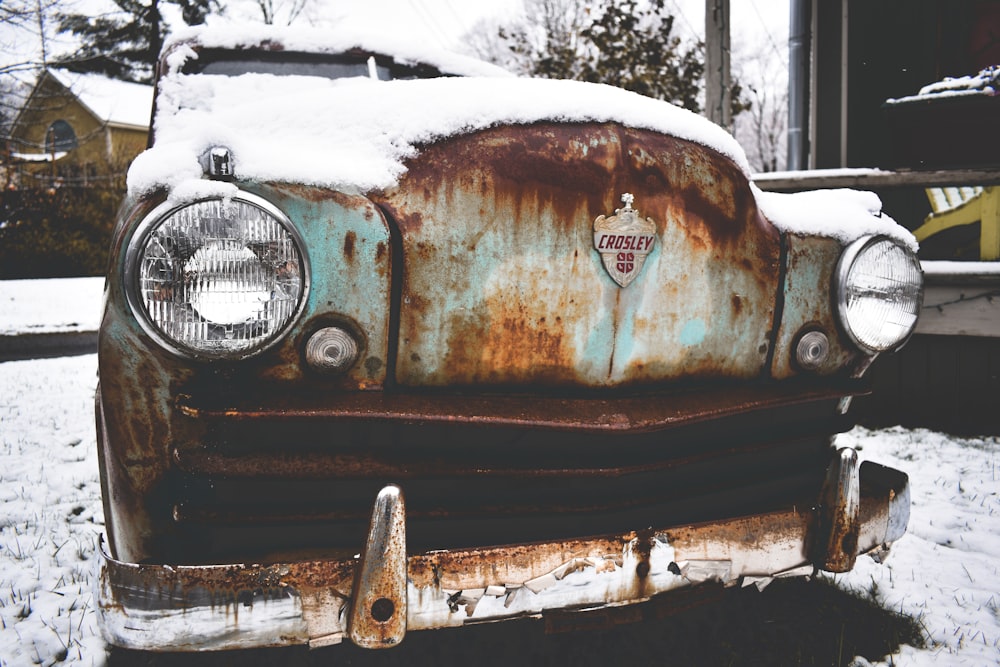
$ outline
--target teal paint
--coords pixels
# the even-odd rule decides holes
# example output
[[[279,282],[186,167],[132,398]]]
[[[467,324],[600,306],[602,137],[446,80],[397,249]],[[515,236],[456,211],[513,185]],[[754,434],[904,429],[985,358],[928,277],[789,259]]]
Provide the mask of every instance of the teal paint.
[[[687,347],[698,345],[704,341],[706,334],[706,324],[700,319],[695,319],[687,322],[682,329],[680,335],[680,343]]]

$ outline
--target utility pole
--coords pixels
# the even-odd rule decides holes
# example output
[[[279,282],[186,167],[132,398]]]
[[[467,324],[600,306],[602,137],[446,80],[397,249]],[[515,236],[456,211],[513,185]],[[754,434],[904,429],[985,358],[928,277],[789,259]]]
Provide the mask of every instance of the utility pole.
[[[727,130],[731,129],[732,119],[730,60],[730,0],[705,0],[706,70],[706,110],[708,118]]]
[[[810,89],[811,18],[812,0],[790,0],[789,69],[789,100],[787,142],[787,170],[804,170],[809,168],[809,158],[810,152],[809,137]]]

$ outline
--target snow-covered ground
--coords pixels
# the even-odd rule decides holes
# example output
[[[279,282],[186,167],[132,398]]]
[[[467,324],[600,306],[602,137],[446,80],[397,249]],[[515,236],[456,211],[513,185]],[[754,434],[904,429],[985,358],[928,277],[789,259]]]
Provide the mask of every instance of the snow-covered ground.
[[[861,456],[905,471],[910,477],[912,504],[908,533],[896,544],[884,566],[862,557],[853,572],[833,577],[842,588],[868,592],[875,586],[882,605],[916,619],[926,632],[927,648],[922,650],[904,646],[893,665],[955,665],[982,666],[1000,664],[1000,466],[1000,437],[963,439],[923,430],[892,429],[873,431],[858,428],[839,437],[838,445],[859,448]]]
[[[95,551],[103,526],[93,424],[93,393],[96,386],[96,356],[85,356],[0,363],[0,665],[103,664],[107,658],[104,645],[98,636],[91,592]],[[925,632],[927,648],[902,647],[899,653],[884,659],[886,665],[1000,665],[1000,438],[959,439],[927,431],[898,429],[875,431],[857,429],[841,436],[840,444],[860,448],[862,456],[909,472],[914,502],[908,534],[894,546],[891,556],[883,566],[863,557],[852,574],[831,576],[841,588],[875,594],[885,607],[916,619]],[[100,289],[95,294],[87,281],[78,284],[46,282],[64,296],[83,285],[75,298],[67,298],[85,313],[99,310]],[[10,327],[8,309],[0,307],[0,331]],[[0,294],[4,300],[17,286],[0,282]],[[24,287],[36,295],[37,284]],[[84,321],[87,317],[74,315],[68,319]]]
[[[93,419],[93,397],[96,386],[96,355],[0,363],[0,583],[0,665],[56,664],[62,661],[101,665],[105,660],[105,649],[97,631],[91,591],[95,564],[95,551],[103,525]]]
[[[100,308],[104,279],[99,277],[35,280],[0,280],[0,335],[6,335],[85,331],[97,331],[100,318]]]

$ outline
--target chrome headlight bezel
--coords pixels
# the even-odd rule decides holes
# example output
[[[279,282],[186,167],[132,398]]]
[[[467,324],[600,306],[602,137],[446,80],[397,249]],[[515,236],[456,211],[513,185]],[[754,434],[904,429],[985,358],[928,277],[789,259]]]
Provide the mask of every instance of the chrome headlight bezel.
[[[301,317],[308,299],[311,273],[308,254],[302,237],[289,218],[280,209],[261,197],[242,191],[231,197],[204,198],[180,204],[165,202],[146,215],[138,225],[129,240],[124,259],[122,279],[127,302],[141,329],[161,347],[181,357],[205,361],[228,360],[241,360],[255,356],[272,347],[285,337],[291,326]],[[141,284],[142,263],[154,235],[177,216],[190,209],[207,206],[250,207],[275,223],[287,237],[298,263],[298,290],[294,304],[275,326],[262,335],[254,335],[251,324],[245,322],[250,338],[245,344],[228,349],[216,344],[194,345],[174,337],[160,325],[150,313]],[[237,323],[215,323],[204,317],[189,303],[175,303],[167,307],[186,308],[203,320],[206,326],[223,327],[232,326]],[[188,261],[212,242],[220,240],[210,238],[208,242],[195,247],[183,261]],[[246,222],[233,218],[232,225],[238,227]],[[228,249],[231,256],[236,252]]]
[[[861,350],[872,355],[896,350],[903,346],[915,330],[923,297],[923,284],[921,267],[915,253],[891,237],[882,235],[872,235],[856,239],[842,253],[835,272],[835,291],[836,310],[840,327],[851,342]],[[899,333],[884,336],[884,340],[878,340],[876,335],[860,329],[862,322],[852,321],[856,314],[852,312],[853,304],[849,293],[852,289],[852,275],[860,259],[873,252],[878,252],[880,248],[897,253],[900,264],[890,267],[889,272],[898,271],[906,273],[903,278],[914,277],[911,282],[899,281],[899,289],[904,292],[901,311],[896,314],[902,315],[903,321],[892,323]],[[886,274],[886,282],[895,280],[895,275]]]

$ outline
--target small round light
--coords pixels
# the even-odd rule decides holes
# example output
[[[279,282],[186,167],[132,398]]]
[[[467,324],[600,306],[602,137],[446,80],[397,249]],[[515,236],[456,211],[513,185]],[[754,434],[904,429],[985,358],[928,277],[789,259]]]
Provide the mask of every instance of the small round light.
[[[830,347],[829,341],[826,335],[818,331],[811,331],[804,334],[800,339],[796,347],[796,359],[800,367],[806,370],[814,370],[820,367],[829,355]]]
[[[144,330],[165,347],[194,357],[239,359],[256,354],[275,342],[285,331],[302,306],[308,285],[306,260],[302,246],[289,220],[269,203],[246,193],[228,200],[212,199],[175,207],[160,207],[144,220],[137,231],[126,255],[126,285],[130,304]]]
[[[305,352],[306,362],[313,368],[318,371],[330,373],[337,373],[345,371],[352,367],[359,357],[359,347],[357,341],[350,333],[338,327],[326,327],[315,332],[309,339],[306,345]]]
[[[854,242],[842,253],[837,271],[837,302],[840,321],[847,335],[857,345],[871,354],[896,349],[906,341],[915,327],[922,302],[923,278],[919,262],[913,251],[886,237],[865,237]]]

